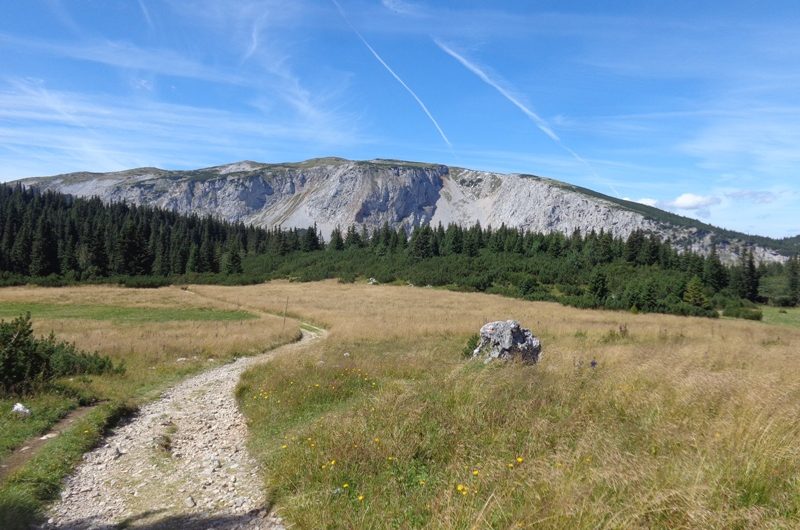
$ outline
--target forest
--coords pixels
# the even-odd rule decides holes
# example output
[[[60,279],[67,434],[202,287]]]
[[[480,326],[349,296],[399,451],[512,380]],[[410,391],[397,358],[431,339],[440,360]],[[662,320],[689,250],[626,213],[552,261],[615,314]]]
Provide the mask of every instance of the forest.
[[[62,285],[74,283],[116,283],[139,287],[184,283],[250,284],[280,278],[304,282],[337,277],[342,283],[360,279],[383,283],[405,283],[467,291],[479,291],[527,299],[556,301],[570,306],[715,317],[720,315],[759,319],[758,303],[792,307],[800,302],[797,256],[785,263],[757,264],[751,250],[742,248],[740,262],[726,267],[714,250],[707,256],[677,250],[668,242],[639,231],[622,240],[607,233],[540,234],[509,227],[421,226],[409,233],[386,225],[373,231],[353,226],[332,231],[327,242],[316,226],[300,229],[265,229],[193,215],[183,215],[161,209],[77,198],[53,192],[41,192],[4,184],[0,188],[0,285]]]

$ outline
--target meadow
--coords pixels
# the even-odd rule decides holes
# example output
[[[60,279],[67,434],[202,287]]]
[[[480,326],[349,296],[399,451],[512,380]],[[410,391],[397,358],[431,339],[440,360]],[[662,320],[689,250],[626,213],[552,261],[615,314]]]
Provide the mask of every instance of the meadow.
[[[41,508],[43,503],[58,494],[61,479],[89,448],[98,442],[106,428],[141,404],[158,397],[163,390],[186,376],[241,355],[252,355],[299,338],[299,324],[291,318],[286,322],[267,314],[239,309],[230,303],[202,298],[188,290],[172,287],[156,289],[130,289],[107,286],[84,286],[59,288],[17,287],[0,289],[0,318],[9,319],[30,311],[36,333],[43,335],[53,332],[60,339],[75,343],[81,349],[109,356],[116,364],[124,366],[124,373],[76,376],[59,380],[28,396],[0,396],[0,462],[31,437],[44,433],[61,418],[80,405],[94,406],[92,410],[66,432],[52,441],[21,468],[0,481],[0,527],[7,528],[10,520],[22,527]],[[11,413],[11,407],[19,400],[32,410],[31,418],[21,419]]]
[[[127,289],[100,286],[48,289],[27,287],[0,289],[0,311],[30,309],[37,329],[126,361],[126,374],[84,377],[64,382],[62,394],[37,396],[55,418],[68,408],[59,397],[79,402],[84,395],[107,401],[66,435],[55,439],[47,453],[0,487],[0,505],[40,506],[24,502],[34,495],[38,503],[57,494],[58,481],[84,450],[99,440],[108,421],[124,410],[110,403],[136,404],[155,397],[169,383],[230,356],[259,351],[297,336],[298,319],[327,328],[329,337],[301,355],[283,356],[245,372],[236,394],[250,425],[252,450],[264,467],[264,486],[280,515],[297,528],[783,528],[800,526],[800,382],[796,377],[800,332],[794,311],[765,310],[764,322],[576,309],[557,304],[427,288],[323,282],[297,283],[283,281],[245,287],[189,286],[185,288]],[[463,356],[464,344],[486,321],[512,318],[531,328],[543,343],[543,357],[536,366],[480,363]],[[280,316],[288,306],[286,329]],[[210,318],[181,319],[192,314]]]
[[[334,282],[302,284],[280,282],[245,288],[197,286],[197,293],[268,311],[279,311],[288,297],[290,310],[329,328],[329,340],[303,358],[282,358],[244,374],[238,397],[252,427],[252,448],[263,462],[268,490],[280,513],[299,528],[783,528],[800,526],[800,424],[800,383],[796,377],[800,329],[763,323],[574,309],[551,303],[521,301],[490,295],[393,286],[345,285]],[[537,366],[487,365],[463,357],[464,342],[487,320],[517,318],[543,339],[543,360]]]

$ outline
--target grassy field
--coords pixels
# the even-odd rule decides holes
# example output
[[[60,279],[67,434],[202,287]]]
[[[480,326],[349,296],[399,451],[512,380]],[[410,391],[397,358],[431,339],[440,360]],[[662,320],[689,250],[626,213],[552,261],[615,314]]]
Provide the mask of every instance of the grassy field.
[[[787,528],[800,526],[800,385],[795,372],[800,330],[761,323],[577,310],[554,304],[525,302],[487,295],[412,288],[324,283],[308,284],[277,283],[241,288],[203,286],[194,288],[199,294],[269,311],[281,311],[288,296],[290,309],[330,328],[329,340],[303,359],[282,358],[246,373],[239,388],[239,400],[252,425],[252,448],[264,464],[268,490],[280,513],[299,528]],[[487,320],[517,318],[543,339],[543,360],[536,366],[488,365],[464,359],[461,351],[467,338]]]
[[[790,308],[782,308],[767,306],[762,307],[763,315],[763,320],[765,323],[778,325],[791,326],[800,328],[800,307]]]
[[[0,309],[0,318],[12,318],[29,311],[34,319],[75,319],[109,321],[116,323],[135,323],[185,321],[236,321],[258,318],[254,314],[243,311],[206,308],[123,307],[104,305],[84,305],[65,303],[5,302]]]
[[[277,283],[242,287],[200,286],[141,290],[106,287],[0,289],[0,315],[31,310],[37,332],[50,333],[127,363],[125,375],[79,377],[60,382],[61,389],[26,399],[35,413],[31,420],[12,419],[7,412],[14,400],[0,400],[0,458],[86,398],[107,400],[0,488],[0,512],[24,519],[57,494],[60,478],[99,440],[108,422],[180,378],[238,354],[255,352],[296,337],[299,323],[269,316],[282,313],[288,298],[288,314],[328,328],[329,338],[301,357],[283,357],[245,373],[237,393],[251,426],[251,448],[263,464],[267,489],[282,516],[299,528],[787,528],[800,526],[800,383],[795,375],[799,311],[765,308],[765,323],[581,310],[490,295],[393,286],[329,283]],[[488,320],[517,318],[543,340],[544,354],[538,366],[486,365],[466,359],[461,352],[468,337]]]
[[[105,426],[127,411],[157,396],[167,386],[188,375],[240,355],[254,354],[295,339],[299,336],[298,322],[290,319],[284,327],[282,320],[266,314],[243,310],[231,303],[199,297],[190,291],[176,288],[137,289],[97,286],[62,288],[21,287],[0,289],[0,318],[12,318],[27,311],[31,313],[36,334],[55,333],[59,339],[74,342],[80,348],[110,356],[117,363],[124,363],[125,373],[96,376],[82,376],[65,379],[32,396],[0,397],[0,460],[32,436],[43,433],[61,417],[80,404],[99,402],[104,403],[63,435],[50,442],[44,451],[0,486],[0,528],[23,527],[44,501],[58,494],[60,480],[80,458],[82,453],[100,440]],[[9,412],[16,401],[24,402],[34,412],[30,418],[20,420]]]

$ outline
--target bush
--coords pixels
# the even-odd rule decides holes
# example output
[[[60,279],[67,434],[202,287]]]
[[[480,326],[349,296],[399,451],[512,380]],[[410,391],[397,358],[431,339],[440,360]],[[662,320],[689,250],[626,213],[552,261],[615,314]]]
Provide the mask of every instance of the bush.
[[[465,346],[462,351],[463,356],[467,358],[471,357],[474,351],[477,347],[480,340],[480,334],[473,334],[468,339]]]
[[[79,350],[72,344],[57,340],[53,334],[45,338],[34,338],[30,317],[30,313],[8,322],[0,320],[0,393],[22,393],[27,392],[57,377],[81,374],[96,374],[117,371],[122,371],[122,367],[116,368],[108,357],[102,357],[95,353],[90,354]]]
[[[776,307],[791,307],[795,306],[795,301],[793,297],[787,296],[779,296],[771,299],[772,304]]]
[[[723,316],[760,321],[763,317],[763,312],[759,309],[749,308],[741,305],[733,304],[726,306],[723,312]]]

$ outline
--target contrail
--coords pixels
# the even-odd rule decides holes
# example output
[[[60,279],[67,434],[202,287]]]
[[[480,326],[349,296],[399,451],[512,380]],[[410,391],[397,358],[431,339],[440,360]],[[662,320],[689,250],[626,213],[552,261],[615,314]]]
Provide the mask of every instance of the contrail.
[[[455,59],[470,71],[476,75],[487,84],[494,88],[504,97],[523,112],[540,130],[560,147],[570,154],[575,159],[583,164],[596,176],[594,170],[588,163],[588,162],[563,143],[559,136],[555,133],[544,119],[524,104],[506,88],[493,79],[482,69],[437,39],[433,41],[446,53]]]
[[[405,89],[416,101],[420,107],[430,120],[435,127],[442,138],[448,146],[452,148],[452,144],[436,120],[421,99],[417,95],[392,69],[373,48],[361,34],[352,24],[347,17],[343,9],[337,0],[331,0],[338,10],[343,19],[365,46],[380,63]]]

